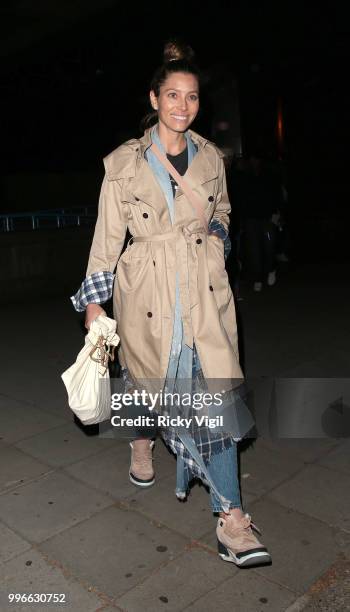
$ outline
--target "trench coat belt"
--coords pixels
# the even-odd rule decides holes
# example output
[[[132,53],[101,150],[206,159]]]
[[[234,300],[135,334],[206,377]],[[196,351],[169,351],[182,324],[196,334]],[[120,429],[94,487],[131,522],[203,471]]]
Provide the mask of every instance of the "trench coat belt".
[[[193,333],[191,315],[191,309],[198,300],[198,261],[197,250],[193,248],[188,249],[188,246],[194,245],[196,236],[200,235],[206,237],[208,232],[203,228],[199,227],[191,229],[189,226],[176,226],[172,231],[159,234],[155,234],[136,236],[132,237],[133,242],[157,242],[162,241],[175,240],[176,258],[179,283],[180,301],[185,343],[191,348],[193,348]],[[195,290],[196,295],[193,294]]]

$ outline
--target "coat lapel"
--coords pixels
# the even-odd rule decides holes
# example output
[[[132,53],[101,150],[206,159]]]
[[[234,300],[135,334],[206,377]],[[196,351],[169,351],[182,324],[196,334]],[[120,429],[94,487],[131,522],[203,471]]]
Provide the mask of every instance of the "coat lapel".
[[[184,177],[193,189],[194,188],[199,185],[205,184],[207,182],[216,179],[218,176],[218,171],[216,167],[212,165],[208,159],[204,154],[203,149],[201,149],[194,158],[187,171]]]
[[[123,179],[122,201],[137,205],[143,202],[155,209],[166,226],[171,225],[167,201],[164,192],[152,170],[145,158],[145,152],[152,143],[151,136],[151,129],[148,129],[142,138],[130,140],[124,145],[117,158],[109,156],[105,159],[109,180]],[[185,177],[191,188],[195,189],[199,186],[218,177],[218,169],[204,153],[204,148],[207,140],[190,130],[189,134],[198,151],[187,170]],[[177,196],[181,196],[181,190],[179,189]]]
[[[130,142],[129,146],[134,150],[134,155],[130,156],[130,149],[129,155],[133,161],[128,163],[123,170],[120,170],[128,180],[123,182],[122,201],[137,205],[141,202],[145,203],[156,210],[161,218],[167,217],[168,213],[168,208],[166,199],[162,189],[158,182],[145,158],[145,151],[152,143],[150,135],[150,130],[147,130],[142,138]]]
[[[125,184],[122,196],[123,200],[136,204],[140,201],[147,203],[148,205],[157,210],[165,208],[168,208],[166,199],[163,191],[146,160],[142,157],[138,162],[136,175],[129,178],[129,181]],[[130,194],[132,197],[130,200]]]

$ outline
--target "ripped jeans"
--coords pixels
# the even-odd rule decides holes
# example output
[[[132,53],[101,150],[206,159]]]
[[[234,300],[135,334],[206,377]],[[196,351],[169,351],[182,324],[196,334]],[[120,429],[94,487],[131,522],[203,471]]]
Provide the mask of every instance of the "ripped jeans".
[[[212,512],[215,513],[226,511],[231,508],[241,508],[241,500],[238,476],[237,445],[235,442],[233,445],[216,454],[212,454],[209,462],[206,466],[203,464],[202,470],[205,477],[205,484],[209,485]],[[188,468],[182,458],[178,455],[177,462],[176,494],[178,498],[185,497],[190,480],[190,473]],[[192,451],[192,457],[196,460],[195,451]],[[197,455],[197,464],[201,459]],[[227,504],[223,503],[223,499],[229,503]],[[188,449],[188,440],[186,446]]]
[[[181,429],[177,434],[180,440],[199,469],[201,474],[200,479],[209,486],[212,511],[215,513],[223,511],[227,513],[230,508],[241,508],[240,490],[238,476],[237,443],[232,440],[232,444],[220,452],[211,453],[209,461],[205,463],[193,439],[188,432]],[[183,343],[182,320],[178,319],[174,329],[174,335],[171,352],[169,358],[168,368],[165,385],[166,391],[173,391],[175,383],[183,393],[190,388],[193,372],[193,350]],[[182,499],[186,497],[190,480],[192,475],[189,467],[181,456],[177,453],[177,467],[176,488],[175,492],[178,498]],[[157,430],[149,431],[138,429],[134,438],[156,438]],[[179,328],[176,333],[177,324]]]
[[[205,464],[191,435],[182,429],[178,433],[178,437],[201,471],[201,479],[209,486],[212,510],[215,513],[223,511],[227,512],[231,508],[241,508],[241,501],[238,474],[237,443],[232,441],[232,445],[219,452],[211,454],[209,462]],[[178,357],[170,355],[167,377],[167,381],[176,379],[181,391],[185,391],[189,384],[190,377],[192,380],[193,351],[183,343]],[[178,453],[177,460],[176,494],[179,499],[186,497],[191,476],[191,472],[184,459]]]

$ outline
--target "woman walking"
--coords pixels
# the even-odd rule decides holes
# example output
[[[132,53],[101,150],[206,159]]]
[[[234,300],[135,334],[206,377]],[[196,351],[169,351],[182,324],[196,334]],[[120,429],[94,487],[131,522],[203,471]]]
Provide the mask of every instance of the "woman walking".
[[[228,234],[230,204],[227,195],[223,155],[213,144],[189,129],[199,110],[199,74],[191,48],[175,43],[166,43],[163,63],[155,72],[151,85],[150,97],[155,125],[147,129],[143,137],[126,142],[104,159],[105,173],[101,191],[98,217],[85,280],[72,300],[77,311],[86,310],[86,328],[103,310],[101,305],[113,295],[114,314],[121,342],[119,354],[125,381],[164,380],[166,389],[187,388],[190,380],[192,391],[199,389],[206,380],[238,380],[242,378],[239,362],[234,302],[225,268],[224,241]],[[209,485],[212,511],[219,514],[217,529],[219,555],[223,559],[245,567],[270,562],[270,555],[253,533],[251,517],[242,511],[237,466],[237,442],[250,428],[252,424],[246,416],[245,423],[234,432],[211,431],[207,426],[189,430],[164,426],[160,433],[177,457],[177,475],[176,494],[181,500],[186,496],[190,479],[196,475]],[[135,485],[145,487],[155,484],[152,462],[152,432],[144,435],[141,429],[131,444],[130,479]],[[172,174],[183,176],[190,190],[182,188]],[[170,174],[164,163],[164,156],[178,172]],[[132,237],[121,256],[127,229]],[[202,207],[199,212],[193,205],[193,192]],[[116,266],[116,282],[113,274]]]

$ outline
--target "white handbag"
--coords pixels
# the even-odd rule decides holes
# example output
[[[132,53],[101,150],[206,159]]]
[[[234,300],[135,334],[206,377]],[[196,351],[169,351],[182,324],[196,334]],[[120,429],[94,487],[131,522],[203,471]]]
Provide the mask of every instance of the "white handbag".
[[[90,329],[85,338],[85,343],[74,364],[61,375],[68,394],[68,402],[70,407],[83,424],[99,423],[110,418],[111,414],[110,395],[110,381],[108,367],[109,359],[114,360],[114,349],[119,343],[120,339],[116,332],[116,321],[100,314],[91,324]]]

